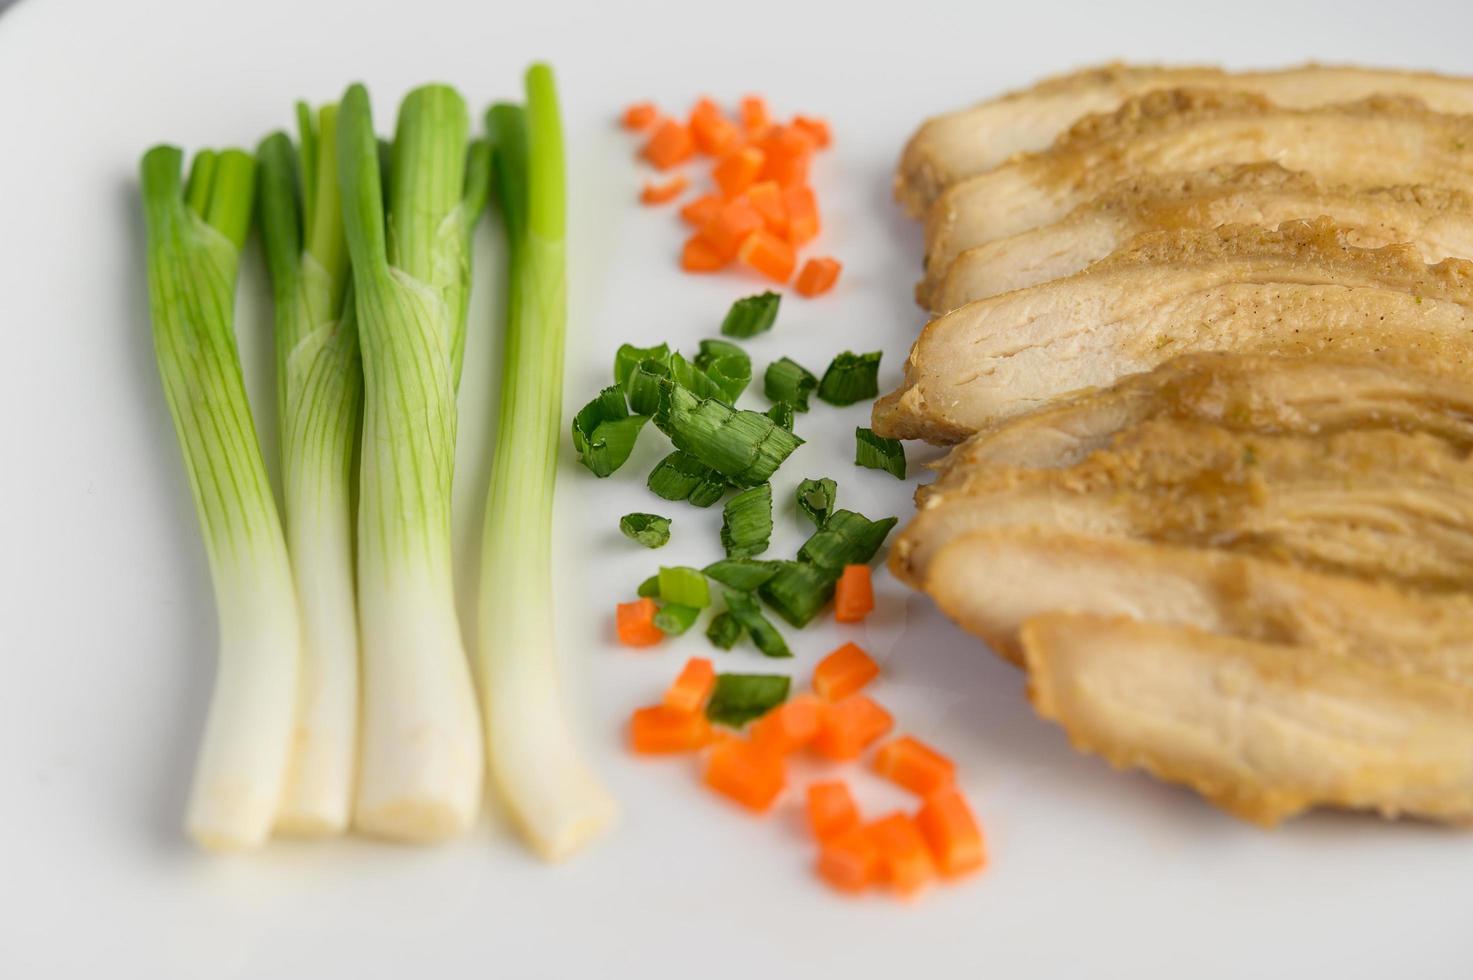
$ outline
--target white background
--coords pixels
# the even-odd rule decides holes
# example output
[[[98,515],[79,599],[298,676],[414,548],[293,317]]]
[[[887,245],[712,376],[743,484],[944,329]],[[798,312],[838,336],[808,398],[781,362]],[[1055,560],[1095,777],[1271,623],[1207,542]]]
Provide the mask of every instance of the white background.
[[[653,500],[641,480],[662,450],[647,436],[627,470],[600,484],[565,455],[558,503],[561,653],[586,745],[625,808],[618,833],[565,867],[538,865],[493,816],[465,842],[426,851],[353,841],[272,845],[261,853],[223,858],[196,854],[179,834],[180,813],[212,672],[214,620],[203,556],[152,358],[133,167],[147,144],[246,145],[289,121],[293,98],[333,99],[351,79],[370,83],[381,128],[404,89],[430,79],[456,83],[475,107],[518,93],[522,66],[544,56],[560,71],[571,151],[573,289],[567,411],[603,384],[618,342],[695,344],[753,281],[679,276],[674,214],[637,207],[633,142],[611,124],[623,104],[647,97],[681,110],[703,92],[727,101],[756,88],[781,112],[810,111],[832,119],[838,143],[817,169],[827,220],[821,247],[848,263],[839,292],[818,302],[787,301],[776,331],[750,344],[757,368],[785,353],[819,370],[837,350],[884,348],[887,386],[921,320],[909,299],[921,241],[889,201],[889,172],[904,138],[922,117],[1080,63],[1114,57],[1256,65],[1319,58],[1468,71],[1473,19],[1467,4],[1006,4],[640,4],[254,0],[221,5],[183,0],[27,0],[0,18],[0,832],[0,977],[667,977],[836,976],[1453,978],[1473,975],[1473,838],[1450,830],[1319,815],[1268,834],[1227,819],[1185,794],[1079,756],[1021,700],[1021,678],[884,575],[879,612],[852,635],[886,663],[880,695],[907,728],[954,753],[989,832],[994,864],[984,876],[911,902],[839,899],[816,883],[792,799],[763,821],[737,813],[698,788],[690,763],[636,761],[622,750],[622,719],[655,697],[686,656],[709,650],[698,634],[645,654],[612,646],[609,610],[660,562],[712,560],[719,515]],[[461,541],[478,540],[495,380],[496,235],[487,225],[478,243],[457,487]],[[866,413],[821,407],[798,422],[808,440],[778,479],[780,501],[802,475],[838,477],[842,503],[874,516],[906,513],[912,484],[852,467],[852,429]],[[268,312],[254,248],[244,278],[239,330],[267,453],[273,455]],[[617,515],[637,508],[673,514],[676,539],[657,557],[617,537]],[[829,626],[791,635],[799,679],[841,635]],[[803,529],[784,506],[773,554],[790,554]],[[854,775],[871,809],[904,802],[861,772]],[[750,650],[720,656],[726,669],[767,668]]]

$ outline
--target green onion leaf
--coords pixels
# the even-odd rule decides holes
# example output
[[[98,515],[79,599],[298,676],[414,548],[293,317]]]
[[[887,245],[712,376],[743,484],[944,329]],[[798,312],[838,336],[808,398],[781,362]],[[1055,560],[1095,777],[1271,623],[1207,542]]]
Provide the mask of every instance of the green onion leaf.
[[[750,365],[750,358],[743,348],[738,345],[719,339],[705,339],[700,342],[699,352],[694,361],[695,365],[704,371],[711,362],[726,357],[733,357]]]
[[[827,478],[804,479],[798,487],[796,496],[799,510],[813,522],[816,528],[822,528],[834,510],[836,500],[837,486],[834,480]]]
[[[740,728],[749,722],[761,717],[787,700],[791,682],[789,677],[781,675],[729,674],[717,674],[715,686],[706,708],[707,718],[713,722],[734,728]]]
[[[765,656],[776,658],[784,658],[793,656],[780,633],[762,613],[751,595],[743,592],[725,591],[724,596],[729,614],[751,635],[754,643]]]
[[[858,355],[847,351],[836,356],[827,369],[818,387],[818,398],[837,406],[845,406],[878,397],[878,370],[881,358],[881,351]]]
[[[754,591],[777,573],[780,567],[778,563],[751,559],[740,559],[735,558],[721,560],[708,565],[703,571],[708,577],[729,588],[744,592]]]
[[[700,342],[700,351],[694,360],[694,366],[704,372],[721,390],[726,401],[733,404],[750,383],[752,375],[750,356],[737,345],[722,340],[708,339]]]
[[[847,564],[868,564],[898,520],[893,517],[874,522],[856,512],[840,509],[835,511],[820,529],[816,531],[800,549],[798,555],[799,560],[839,574]]]
[[[621,345],[615,356],[613,371],[616,384],[625,388],[638,365],[647,360],[653,360],[663,364],[668,364],[671,353],[667,344],[662,343],[654,347],[641,348],[628,344]]]
[[[623,390],[617,386],[609,386],[601,391],[597,397],[577,413],[572,424],[573,443],[582,463],[599,478],[607,477],[623,465],[631,453],[640,430],[649,419],[648,415],[629,415]]]
[[[712,398],[703,399],[680,385],[670,385],[667,381],[667,393],[662,426],[677,448],[691,454],[738,486],[754,486],[767,482],[778,467],[803,441],[763,414],[735,409]]]
[[[701,612],[700,608],[671,603],[663,606],[655,615],[653,619],[654,625],[668,636],[678,636],[689,630],[699,617]]]
[[[654,358],[648,358],[635,365],[623,386],[627,393],[632,411],[637,414],[652,416],[659,410],[662,396],[661,382],[671,374],[667,356],[664,361]]]
[[[691,455],[677,450],[664,458],[650,474],[647,483],[649,489],[663,499],[674,501],[687,501],[698,507],[707,507],[719,500],[728,487],[727,482],[718,474]]]
[[[659,599],[661,595],[659,585],[659,576],[656,574],[649,577],[640,584],[637,590],[637,596],[642,597]]]
[[[709,375],[678,353],[673,353],[670,358],[670,375],[676,384],[689,390],[701,398],[716,398],[725,401],[725,392]]]
[[[832,597],[840,573],[800,561],[778,562],[778,572],[759,589],[760,597],[788,623],[799,628],[806,626],[822,609]]]
[[[744,632],[743,628],[729,612],[721,612],[712,618],[707,628],[706,635],[709,641],[715,646],[723,650],[730,650],[740,639]]]
[[[728,500],[723,510],[723,523],[720,534],[727,557],[733,559],[748,558],[761,553],[767,549],[773,527],[771,485],[765,484],[741,491]]]
[[[662,547],[669,541],[671,520],[665,517],[646,513],[631,513],[622,517],[619,524],[621,532],[627,537],[651,549]]]
[[[699,569],[683,566],[662,566],[658,573],[660,596],[664,602],[699,608],[704,608],[710,604],[709,588],[705,576]]]
[[[771,402],[788,402],[796,411],[805,412],[809,410],[809,396],[819,385],[819,379],[805,368],[785,356],[770,364],[764,375],[764,394]]]
[[[858,427],[856,431],[856,455],[855,462],[858,466],[886,471],[897,478],[903,480],[906,474],[906,463],[903,447],[899,440],[877,436],[870,428]]]
[[[769,291],[761,294],[740,299],[733,304],[723,322],[720,331],[723,335],[744,338],[750,337],[768,330],[772,327],[778,314],[781,298],[778,293]]]
[[[790,432],[794,431],[794,407],[786,402],[776,402],[765,414],[778,425]]]

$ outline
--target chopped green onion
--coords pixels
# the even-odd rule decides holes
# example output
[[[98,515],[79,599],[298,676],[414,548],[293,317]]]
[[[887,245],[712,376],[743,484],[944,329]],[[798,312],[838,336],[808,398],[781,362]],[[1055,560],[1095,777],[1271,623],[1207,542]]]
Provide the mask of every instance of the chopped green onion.
[[[667,344],[662,343],[654,347],[641,348],[628,344],[621,345],[616,353],[613,370],[615,382],[622,387],[626,387],[630,378],[639,364],[647,360],[653,360],[663,364],[668,364],[671,352]]]
[[[648,478],[647,485],[650,490],[663,499],[674,501],[687,501],[698,507],[707,507],[719,500],[728,487],[727,482],[721,476],[691,455],[678,450],[668,455],[657,465]]]
[[[818,479],[804,479],[798,487],[796,496],[799,510],[813,522],[816,528],[822,528],[834,510],[837,492],[836,482],[828,477]]]
[[[715,562],[705,567],[703,571],[708,577],[729,588],[744,592],[752,592],[777,573],[779,565],[773,562],[744,558],[730,558]]]
[[[638,597],[656,598],[660,598],[659,579],[658,573],[650,576],[646,579],[638,586],[637,593]]]
[[[767,331],[772,327],[778,314],[781,298],[778,293],[770,291],[738,300],[733,304],[723,321],[720,332],[726,336],[745,338]]]
[[[778,570],[759,590],[760,597],[786,621],[796,627],[802,628],[816,616],[833,596],[839,573],[801,561],[778,562]]]
[[[711,398],[703,399],[680,385],[668,385],[663,428],[677,448],[691,454],[738,486],[754,486],[767,482],[778,467],[803,441],[763,414],[735,409]]]
[[[816,530],[799,550],[798,559],[839,574],[847,564],[868,564],[898,520],[893,517],[873,522],[857,512],[840,509],[833,513],[820,529]]]
[[[724,594],[728,612],[751,636],[754,643],[765,656],[776,658],[785,658],[793,656],[780,633],[762,613],[753,597],[747,593],[727,590]]]
[[[709,363],[717,359],[725,357],[734,357],[750,365],[750,357],[743,348],[738,345],[719,339],[705,339],[700,342],[699,352],[693,363],[704,370]]]
[[[809,396],[819,385],[819,379],[805,368],[785,356],[770,364],[764,374],[764,394],[770,401],[789,403],[796,411],[805,412],[809,410]]]
[[[881,358],[881,351],[858,355],[847,351],[836,356],[827,369],[819,385],[817,392],[820,399],[837,406],[845,406],[878,397],[878,370]]]
[[[655,626],[667,635],[676,636],[683,634],[694,624],[699,617],[701,612],[700,608],[671,603],[663,606],[655,615],[653,621]]]
[[[787,700],[791,683],[790,677],[783,675],[731,674],[717,674],[715,685],[706,708],[707,718],[713,722],[734,728],[740,728],[749,722],[761,717]]]
[[[765,484],[738,492],[726,502],[723,513],[723,523],[720,534],[728,559],[750,558],[767,550],[773,526],[771,485]]]
[[[705,634],[712,644],[720,649],[731,650],[740,639],[744,632],[743,628],[729,612],[721,612],[712,618]]]
[[[786,402],[776,402],[765,414],[778,425],[790,432],[794,431],[794,407]]]
[[[664,602],[704,609],[710,603],[709,586],[703,573],[699,569],[683,566],[666,566],[660,568],[658,573],[660,596]]]
[[[701,398],[712,398],[726,401],[725,392],[721,386],[704,371],[678,353],[673,353],[670,358],[670,375],[676,384],[687,389]]]
[[[670,367],[667,359],[663,361],[653,358],[647,358],[636,365],[623,386],[628,395],[629,403],[633,412],[640,415],[653,416],[659,409],[662,396],[662,381],[670,376]]]
[[[724,341],[707,339],[700,342],[700,352],[694,360],[694,366],[705,374],[720,390],[725,401],[733,404],[751,381],[751,359],[740,347]]]
[[[858,427],[856,431],[856,455],[855,462],[858,466],[886,471],[897,478],[903,480],[906,474],[906,462],[903,447],[899,440],[877,436],[870,428]]]
[[[620,519],[620,530],[626,537],[652,549],[660,548],[669,541],[671,521],[669,518],[647,513],[630,513]]]
[[[623,389],[618,386],[609,386],[575,415],[572,425],[573,443],[581,462],[600,479],[609,476],[626,462],[633,449],[640,430],[649,419],[648,415],[631,415],[628,410]]]

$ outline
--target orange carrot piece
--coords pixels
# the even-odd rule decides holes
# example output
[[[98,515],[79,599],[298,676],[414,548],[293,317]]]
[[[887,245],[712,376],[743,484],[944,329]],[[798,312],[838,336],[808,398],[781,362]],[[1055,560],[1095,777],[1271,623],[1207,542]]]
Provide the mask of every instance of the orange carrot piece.
[[[801,114],[795,116],[792,124],[809,135],[818,149],[824,149],[830,146],[832,141],[831,129],[827,121],[820,118]]]
[[[764,147],[770,156],[785,157],[810,157],[817,148],[817,143],[813,136],[801,126],[776,126],[764,141]]]
[[[852,564],[845,567],[836,586],[835,597],[835,620],[844,623],[862,622],[875,607],[870,567],[866,565]],[[798,277],[796,288],[801,295],[812,295],[804,292],[804,282],[815,262],[832,260],[813,259],[808,262]]]
[[[893,718],[884,708],[863,695],[855,695],[841,701],[824,705],[820,712],[819,731],[811,743],[813,749],[820,755],[832,760],[842,761],[857,758],[866,747],[887,733],[893,725]]]
[[[687,662],[681,672],[664,695],[662,704],[672,709],[689,712],[702,711],[715,685],[716,676],[712,662],[708,658],[692,657]]]
[[[926,842],[936,864],[944,875],[954,876],[985,867],[987,858],[985,840],[981,829],[961,793],[954,787],[928,797],[914,819]]]
[[[642,151],[645,158],[659,169],[668,169],[688,160],[695,152],[694,142],[687,126],[675,120],[666,119],[658,124]]]
[[[699,233],[725,262],[736,257],[744,241],[753,233],[762,228],[762,218],[749,202],[742,198],[736,198],[723,204],[717,215],[703,226]]]
[[[797,261],[795,249],[791,244],[763,229],[752,232],[741,244],[738,251],[738,257],[745,264],[759,273],[777,283],[785,283],[792,277]]]
[[[818,841],[828,841],[842,836],[860,826],[860,815],[852,795],[844,782],[835,780],[813,784],[807,789],[806,812],[810,828]]]
[[[633,104],[626,108],[621,118],[622,125],[626,128],[635,131],[644,130],[653,124],[658,118],[658,112],[653,103],[645,101]]]
[[[769,712],[753,724],[751,734],[752,741],[778,754],[788,754],[807,746],[818,733],[821,703],[811,695],[800,694]]]
[[[750,138],[760,138],[765,135],[772,124],[771,115],[766,102],[761,96],[746,96],[740,100],[740,116],[743,128]]]
[[[680,264],[682,269],[688,272],[703,273],[719,271],[727,264],[727,260],[721,256],[709,242],[697,234],[687,240],[683,246]]]
[[[762,218],[766,229],[780,237],[786,236],[788,228],[788,218],[782,198],[782,191],[775,181],[762,181],[751,185],[745,192],[745,196]]]
[[[880,673],[880,668],[864,650],[852,642],[848,642],[833,651],[821,660],[815,669],[812,683],[816,694],[828,701],[838,701],[860,690]]]
[[[727,119],[716,104],[708,98],[701,98],[692,111],[688,122],[696,148],[702,153],[711,156],[720,156],[733,150],[741,141],[741,132],[734,123]]]
[[[682,219],[695,227],[700,228],[715,217],[719,212],[723,203],[723,199],[719,193],[709,193],[693,199],[681,208],[679,214]]]
[[[678,175],[670,180],[661,184],[645,183],[641,195],[641,201],[647,205],[656,205],[665,203],[672,200],[684,191],[688,186],[688,179],[682,175]]]
[[[756,179],[758,174],[762,171],[765,160],[763,151],[755,147],[748,146],[739,149],[722,157],[716,164],[712,172],[713,178],[725,198],[734,198],[748,188]]]
[[[795,283],[795,292],[810,299],[829,291],[836,283],[842,268],[837,260],[826,257],[816,257],[808,260],[801,270]],[[863,605],[864,600],[859,598],[858,612],[840,612],[844,609],[836,602],[836,619],[841,622],[859,622],[873,607],[873,596],[868,577],[869,570],[867,566],[850,566],[845,570],[862,569],[865,576],[862,584],[856,581],[852,587],[868,591],[859,593],[868,595],[868,606]],[[855,618],[845,618],[846,614]],[[844,585],[841,579],[840,588]]]
[[[636,710],[631,718],[630,729],[631,748],[639,754],[662,754],[694,751],[708,744],[712,737],[711,726],[702,711],[683,711],[662,704]]]
[[[880,775],[924,798],[954,785],[955,765],[953,761],[926,744],[908,735],[903,735],[880,747],[875,757],[874,768]]]
[[[777,127],[762,143],[766,161],[759,179],[771,179],[784,188],[800,186],[807,183],[809,166],[814,150],[813,140],[803,131],[795,127]]]
[[[653,599],[648,597],[642,597],[634,602],[618,604],[616,611],[616,630],[620,642],[626,646],[643,647],[655,645],[664,638],[664,633],[654,623],[654,618],[658,608]]]
[[[820,230],[820,222],[816,198],[810,187],[787,187],[783,191],[783,203],[789,221],[788,240],[795,246],[800,246],[817,237]]]
[[[710,750],[704,777],[706,784],[711,788],[753,811],[762,812],[770,808],[784,787],[786,781],[783,760],[780,756],[744,739],[734,737],[719,742]]]
[[[905,813],[897,812],[866,826],[865,831],[878,852],[881,877],[902,895],[914,894],[934,876],[936,870],[927,843],[915,821]]]
[[[817,871],[824,880],[839,890],[852,893],[861,891],[878,880],[880,868],[880,854],[870,835],[863,828],[857,827],[846,833],[822,843],[817,864]]]

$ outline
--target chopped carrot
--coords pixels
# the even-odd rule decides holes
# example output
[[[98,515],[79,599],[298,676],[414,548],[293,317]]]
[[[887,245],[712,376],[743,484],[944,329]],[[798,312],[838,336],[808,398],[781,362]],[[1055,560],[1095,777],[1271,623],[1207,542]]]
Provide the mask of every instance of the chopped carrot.
[[[857,758],[867,746],[887,733],[893,725],[893,718],[884,708],[863,695],[855,695],[835,703],[825,704],[820,712],[819,731],[811,744],[814,750],[826,758],[842,761]]]
[[[750,138],[759,138],[765,135],[772,123],[771,116],[766,101],[758,96],[746,96],[740,100],[740,114],[742,125]]]
[[[836,586],[835,597],[835,618],[838,622],[855,623],[863,621],[875,606],[870,566],[862,564],[851,564],[845,566]],[[815,263],[834,261],[826,259],[810,259],[799,275],[796,287],[804,296],[804,282]]]
[[[824,841],[820,849],[817,866],[818,874],[837,889],[848,892],[858,892],[877,880],[880,863],[880,854],[872,837],[862,828],[854,828],[848,832],[832,839]]]
[[[630,729],[631,747],[640,754],[660,754],[692,751],[701,748],[711,741],[712,734],[710,725],[702,711],[682,711],[663,704],[636,710],[631,718]]]
[[[762,217],[745,198],[736,198],[723,204],[717,215],[702,227],[700,234],[723,260],[727,261],[736,257],[744,241],[752,234],[762,228]]]
[[[620,642],[627,646],[644,647],[658,644],[664,637],[664,633],[654,622],[658,607],[652,598],[642,597],[636,601],[618,604],[616,611],[616,630]]]
[[[681,218],[688,223],[698,228],[704,225],[718,214],[723,204],[723,199],[721,195],[716,193],[709,193],[693,199],[682,207],[679,213]]]
[[[752,740],[778,754],[788,754],[807,746],[818,733],[821,703],[811,695],[800,694],[769,712],[753,724],[751,735]]]
[[[928,797],[918,812],[915,821],[942,873],[951,876],[982,868],[986,862],[986,846],[982,831],[961,793],[953,787]]]
[[[809,187],[788,187],[783,190],[783,203],[789,222],[788,239],[794,246],[800,246],[817,237],[820,229],[819,214],[815,195]]]
[[[718,106],[708,98],[703,98],[697,102],[690,116],[689,125],[697,150],[709,156],[720,156],[733,150],[741,142],[741,134],[736,125],[724,116]]]
[[[787,235],[788,221],[781,190],[775,181],[762,181],[751,185],[745,192],[746,198],[762,217],[766,228],[775,235],[782,237]]]
[[[713,178],[725,197],[732,198],[740,194],[754,182],[763,168],[765,156],[762,150],[748,146],[739,149],[721,158],[716,164],[712,173]]]
[[[864,650],[852,642],[848,642],[824,657],[815,668],[813,682],[814,691],[827,701],[838,701],[860,690],[880,673],[880,668]]]
[[[654,123],[658,117],[658,112],[653,103],[645,101],[633,104],[626,108],[622,116],[622,124],[625,128],[636,131],[644,130]]]
[[[792,277],[797,260],[794,248],[791,244],[763,229],[758,229],[749,234],[739,247],[738,256],[741,261],[759,273],[777,283],[785,283]]]
[[[808,170],[814,149],[813,141],[805,132],[795,127],[776,127],[762,144],[766,161],[761,173],[761,179],[772,179],[784,188],[806,185]]]
[[[846,783],[837,780],[812,784],[807,790],[806,812],[811,830],[818,841],[828,841],[846,834],[860,825],[859,811]]]
[[[714,687],[716,676],[712,662],[707,658],[691,657],[664,696],[663,705],[673,709],[690,712],[702,711]]]
[[[797,294],[811,298],[829,291],[835,284],[842,268],[838,261],[827,257],[816,257],[808,260],[801,269],[795,284]],[[842,592],[836,592],[836,619],[841,622],[859,622],[873,607],[873,595],[868,576],[869,570],[868,566],[847,566],[846,574],[863,570],[863,582],[855,581],[851,588],[866,590],[856,595],[856,611],[846,611],[838,599]],[[842,579],[839,586],[841,591],[844,583]],[[867,595],[867,600],[859,597]],[[845,618],[846,614],[854,618]]]
[[[880,747],[873,762],[876,771],[893,782],[925,798],[954,784],[955,765],[952,760],[911,736],[906,735],[895,739]]]
[[[793,120],[793,125],[807,133],[812,138],[816,148],[823,149],[829,147],[832,141],[831,131],[828,122],[820,118],[800,114],[795,116]]]
[[[726,260],[703,238],[698,235],[687,240],[682,250],[681,267],[687,272],[711,272],[718,271],[726,265]]]
[[[710,751],[704,778],[709,787],[748,808],[758,812],[767,811],[785,786],[784,764],[781,756],[751,742],[734,737],[718,742]]]
[[[688,179],[682,175],[678,175],[667,182],[660,184],[645,183],[641,196],[641,201],[648,205],[662,204],[672,200],[684,191],[688,185]]]
[[[688,160],[695,152],[694,144],[689,128],[678,121],[666,119],[658,124],[642,151],[646,159],[659,169],[668,169]]]
[[[889,884],[903,895],[913,894],[935,875],[935,867],[927,843],[915,821],[905,813],[897,812],[865,826],[865,833],[873,843],[879,856],[880,873]]]

